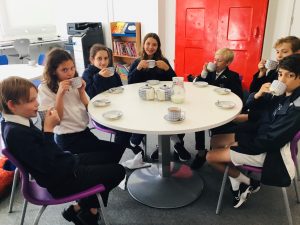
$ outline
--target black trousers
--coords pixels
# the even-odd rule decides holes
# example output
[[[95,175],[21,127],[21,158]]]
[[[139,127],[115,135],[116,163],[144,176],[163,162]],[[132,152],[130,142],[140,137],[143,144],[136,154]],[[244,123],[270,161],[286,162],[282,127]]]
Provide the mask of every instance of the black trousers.
[[[98,184],[103,184],[107,190],[101,194],[105,206],[106,205],[108,197],[110,191],[115,187],[124,179],[125,175],[125,170],[122,165],[118,164],[119,158],[115,156],[114,151],[98,151],[100,152],[81,153],[77,155],[79,163],[72,176],[68,177],[59,183],[61,184],[56,187],[47,188],[48,190],[53,196],[58,197],[65,196],[83,191],[89,188]],[[96,194],[87,198],[82,199],[78,200],[79,205],[83,208],[89,209],[90,208],[100,208]]]

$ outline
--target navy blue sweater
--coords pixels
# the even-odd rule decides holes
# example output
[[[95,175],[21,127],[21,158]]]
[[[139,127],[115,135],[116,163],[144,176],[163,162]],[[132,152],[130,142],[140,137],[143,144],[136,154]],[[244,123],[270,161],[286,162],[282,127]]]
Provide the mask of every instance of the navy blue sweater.
[[[85,69],[85,70],[82,77],[85,81],[86,83],[86,91],[90,98],[92,98],[98,94],[103,92],[113,87],[115,87],[122,86],[122,82],[119,75],[115,72],[114,76],[108,77],[104,77],[98,74],[100,70],[96,67],[92,65],[89,65],[87,69]]]

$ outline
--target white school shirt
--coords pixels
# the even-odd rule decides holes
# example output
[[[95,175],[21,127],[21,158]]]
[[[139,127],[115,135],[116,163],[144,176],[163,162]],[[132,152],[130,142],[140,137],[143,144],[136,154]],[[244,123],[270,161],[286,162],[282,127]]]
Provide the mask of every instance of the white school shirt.
[[[86,129],[89,122],[89,117],[86,108],[80,99],[79,93],[77,89],[70,87],[69,91],[66,92],[63,97],[64,105],[63,110],[63,118],[61,118],[60,124],[54,128],[54,133],[59,134],[65,134],[78,132],[82,131]],[[56,94],[49,89],[45,83],[41,83],[38,88],[38,100],[40,105],[43,106],[54,107],[56,99]]]

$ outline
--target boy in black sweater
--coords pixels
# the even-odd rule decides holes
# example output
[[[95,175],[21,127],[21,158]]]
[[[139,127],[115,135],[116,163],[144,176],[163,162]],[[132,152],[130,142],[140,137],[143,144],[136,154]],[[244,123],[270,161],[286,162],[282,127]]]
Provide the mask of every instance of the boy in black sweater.
[[[58,197],[69,195],[82,191],[88,188],[101,183],[105,186],[106,190],[102,195],[104,201],[106,203],[109,191],[118,185],[125,175],[125,171],[123,167],[118,164],[122,151],[113,152],[109,151],[93,152],[75,155],[68,152],[63,152],[55,143],[53,137],[53,128],[61,121],[55,109],[49,110],[46,115],[44,125],[44,132],[42,132],[34,126],[30,118],[36,116],[38,108],[37,95],[37,88],[29,81],[19,77],[11,77],[0,82],[0,110],[4,119],[1,123],[1,128],[3,137],[5,144],[9,150],[15,157],[36,180],[39,185],[47,189],[53,196]],[[64,218],[77,224],[98,224],[99,216],[97,209],[99,206],[96,196],[91,197],[79,200],[78,204],[72,205],[62,213]],[[107,143],[114,146],[108,146],[119,148],[119,146],[112,143]],[[120,152],[120,154],[115,153]]]

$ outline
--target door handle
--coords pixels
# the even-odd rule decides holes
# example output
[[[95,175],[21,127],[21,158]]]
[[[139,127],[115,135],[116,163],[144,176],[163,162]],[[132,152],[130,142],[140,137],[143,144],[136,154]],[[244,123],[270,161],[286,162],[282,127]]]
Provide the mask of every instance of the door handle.
[[[259,36],[260,30],[259,32],[259,27],[257,27],[259,26],[255,27],[253,34],[254,38],[258,38]]]

